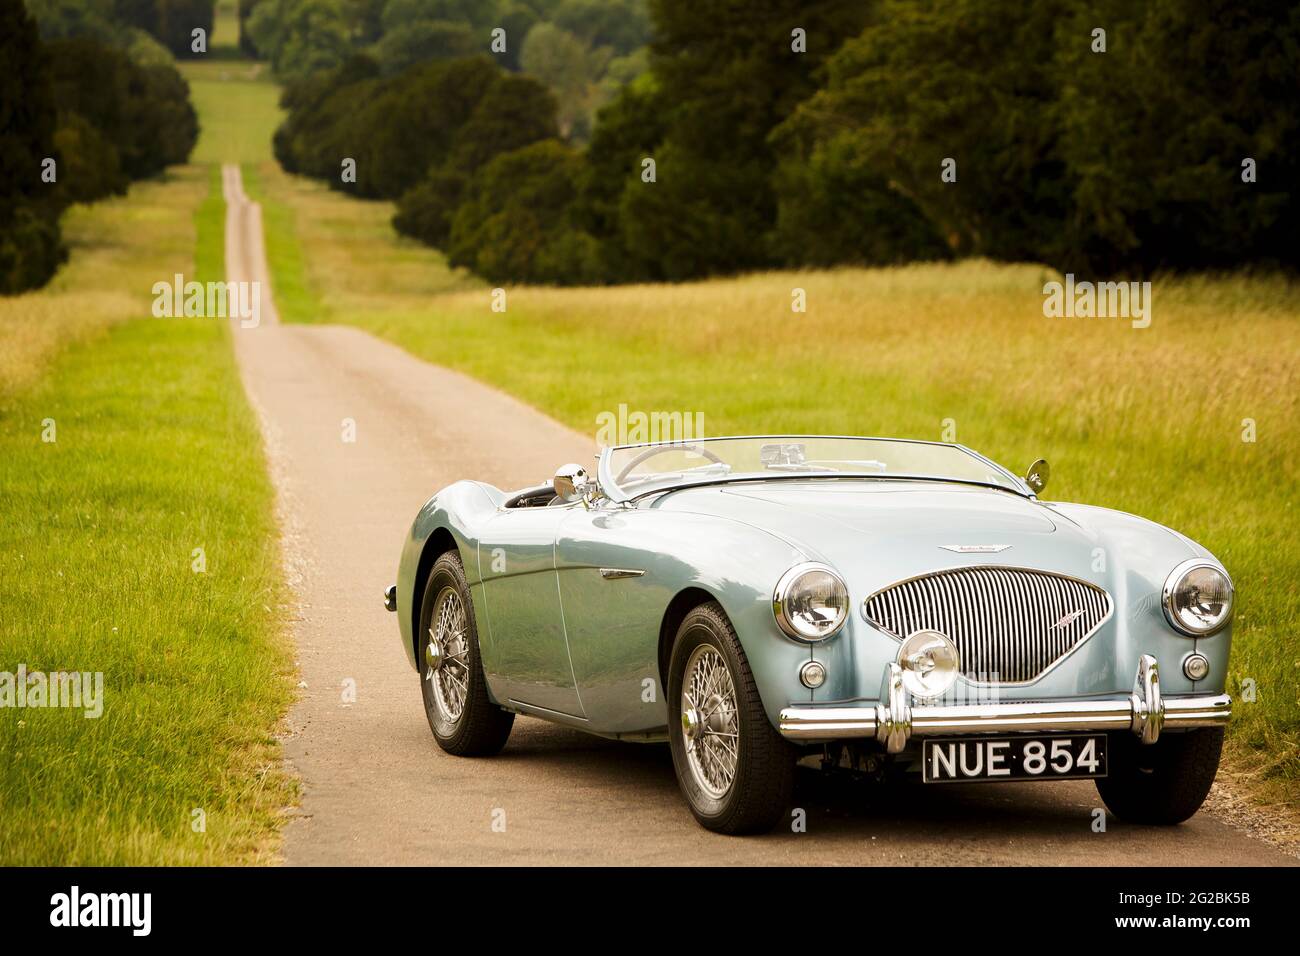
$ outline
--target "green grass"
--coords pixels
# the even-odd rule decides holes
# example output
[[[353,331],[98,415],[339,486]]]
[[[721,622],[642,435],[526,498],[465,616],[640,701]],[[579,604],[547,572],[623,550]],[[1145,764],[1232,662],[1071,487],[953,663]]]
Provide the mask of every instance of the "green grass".
[[[282,808],[293,796],[272,735],[292,695],[291,660],[280,634],[282,597],[269,486],[258,431],[243,394],[223,322],[213,320],[136,317],[67,350],[39,382],[15,396],[0,418],[0,670],[101,672],[104,680],[104,714],[94,720],[70,709],[0,709],[0,864],[154,864],[251,862],[270,858]],[[180,191],[188,242],[157,277],[178,271],[204,279],[221,277],[223,214],[218,170],[193,170],[160,189]],[[44,419],[55,420],[57,441],[42,442]],[[193,571],[195,548],[204,549],[206,572]],[[205,813],[206,831],[195,832],[195,809]],[[137,315],[148,316],[147,286]],[[67,271],[77,275],[79,251]]]
[[[244,163],[270,161],[271,137],[282,115],[278,105],[280,88],[270,81],[266,64],[245,61],[212,59],[180,61],[178,67],[190,85],[192,99],[200,120],[200,136],[190,162],[202,164],[232,162]]]

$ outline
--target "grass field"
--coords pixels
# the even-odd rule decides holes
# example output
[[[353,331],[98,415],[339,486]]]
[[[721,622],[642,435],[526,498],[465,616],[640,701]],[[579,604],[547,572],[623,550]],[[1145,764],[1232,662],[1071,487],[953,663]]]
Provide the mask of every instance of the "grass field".
[[[0,423],[0,671],[103,673],[103,716],[87,719],[81,709],[4,709],[0,717],[0,864],[146,864],[254,862],[271,858],[281,808],[294,798],[272,735],[292,695],[291,662],[279,632],[280,581],[271,495],[257,429],[243,395],[223,322],[149,317],[150,284],[178,272],[204,279],[222,275],[224,209],[216,166],[175,170],[166,181],[135,186],[126,198],[74,211],[67,224],[73,259],[49,289],[0,304],[21,310],[5,320],[40,326],[54,316],[61,324],[40,336],[5,334],[22,345],[0,351],[0,372],[10,384]],[[199,547],[206,570],[194,571]]]
[[[270,161],[270,138],[281,118],[278,104],[279,88],[268,79],[265,65],[234,60],[178,61],[178,67],[190,86],[192,100],[200,118],[201,127],[199,140],[191,159],[192,163],[251,162]]]

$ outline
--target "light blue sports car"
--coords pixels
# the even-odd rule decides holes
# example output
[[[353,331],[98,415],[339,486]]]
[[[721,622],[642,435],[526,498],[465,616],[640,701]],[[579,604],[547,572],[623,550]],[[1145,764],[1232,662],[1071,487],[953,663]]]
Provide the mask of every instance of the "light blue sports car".
[[[464,756],[497,753],[505,744],[517,713],[621,740],[669,741],[682,793],[702,826],[729,834],[769,829],[788,809],[796,762],[803,756],[873,774],[915,774],[927,784],[1093,778],[1107,807],[1124,820],[1173,824],[1196,813],[1213,781],[1231,701],[1224,693],[1234,589],[1220,561],[1187,537],[1138,517],[1101,508],[1040,500],[1048,466],[1035,461],[1024,479],[960,445],[875,438],[770,435],[622,446],[604,449],[594,478],[581,465],[563,465],[548,484],[508,492],[474,480],[457,482],[431,497],[413,522],[386,605],[397,612],[403,648],[419,675],[429,725],[443,750]]]

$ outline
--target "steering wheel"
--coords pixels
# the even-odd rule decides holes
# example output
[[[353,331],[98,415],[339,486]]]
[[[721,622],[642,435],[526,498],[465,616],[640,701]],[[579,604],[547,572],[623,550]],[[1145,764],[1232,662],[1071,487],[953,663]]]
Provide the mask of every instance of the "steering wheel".
[[[726,465],[725,461],[703,445],[695,444],[673,444],[671,445],[653,446],[638,454],[619,472],[615,479],[616,484],[622,484],[635,467],[657,455],[670,452],[679,452],[685,450],[693,451],[708,459],[711,463]]]

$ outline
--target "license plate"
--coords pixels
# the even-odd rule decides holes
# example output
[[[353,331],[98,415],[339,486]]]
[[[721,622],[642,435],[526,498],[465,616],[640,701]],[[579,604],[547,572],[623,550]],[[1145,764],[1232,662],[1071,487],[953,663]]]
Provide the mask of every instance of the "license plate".
[[[929,783],[1094,778],[1107,776],[1106,734],[1043,737],[965,738],[926,739],[923,743],[923,781]]]

